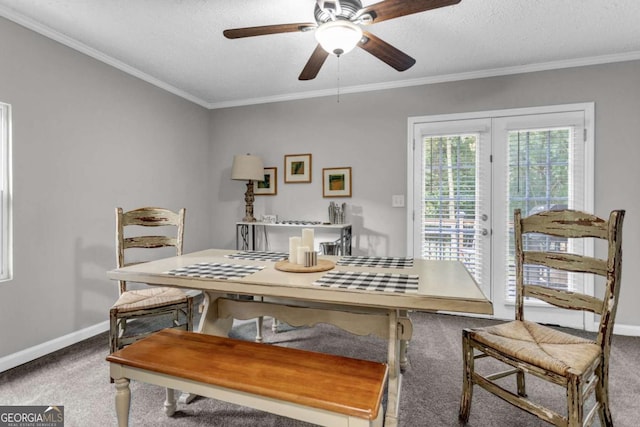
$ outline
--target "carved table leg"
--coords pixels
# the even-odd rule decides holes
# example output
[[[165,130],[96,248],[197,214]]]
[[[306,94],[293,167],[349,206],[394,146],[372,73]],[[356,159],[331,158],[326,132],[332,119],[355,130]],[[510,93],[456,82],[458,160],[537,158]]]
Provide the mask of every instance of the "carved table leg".
[[[258,342],[262,342],[263,340],[262,332],[263,326],[263,316],[259,316],[256,320],[256,334],[255,341]]]
[[[400,358],[400,349],[398,331],[400,326],[398,322],[398,313],[393,309],[389,314],[388,360],[389,371],[388,386],[388,391],[387,410],[385,416],[385,427],[397,427],[398,423],[398,416],[401,381],[401,376],[399,360]]]
[[[408,315],[408,311],[404,310],[399,310],[399,325],[400,329],[399,333],[400,343],[400,357],[399,362],[401,371],[404,372],[407,368],[409,364],[408,355],[408,347],[412,336],[413,326],[411,320]]]

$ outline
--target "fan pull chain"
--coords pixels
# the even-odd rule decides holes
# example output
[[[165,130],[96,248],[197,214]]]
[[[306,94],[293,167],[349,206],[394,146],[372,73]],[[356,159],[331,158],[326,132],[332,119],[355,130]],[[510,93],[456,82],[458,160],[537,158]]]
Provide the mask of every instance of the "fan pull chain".
[[[337,103],[340,103],[340,55],[338,55],[337,58]]]

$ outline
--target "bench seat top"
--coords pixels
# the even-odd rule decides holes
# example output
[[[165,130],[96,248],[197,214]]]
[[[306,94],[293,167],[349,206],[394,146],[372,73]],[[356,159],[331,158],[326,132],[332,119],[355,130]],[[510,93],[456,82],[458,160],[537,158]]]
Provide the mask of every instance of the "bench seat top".
[[[114,363],[213,385],[365,419],[373,420],[377,418],[388,372],[387,365],[383,363],[221,337],[173,329],[165,329],[107,356],[107,361]]]

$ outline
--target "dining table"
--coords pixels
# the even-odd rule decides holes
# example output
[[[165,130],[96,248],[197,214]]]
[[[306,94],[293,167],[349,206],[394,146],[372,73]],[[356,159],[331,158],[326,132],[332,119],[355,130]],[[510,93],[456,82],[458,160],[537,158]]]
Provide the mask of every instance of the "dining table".
[[[335,325],[354,335],[362,336],[374,334],[387,341],[387,363],[389,368],[385,420],[385,427],[398,426],[402,370],[406,365],[406,343],[411,340],[413,331],[410,315],[414,311],[464,313],[492,315],[493,307],[463,263],[455,260],[430,260],[406,257],[350,256],[318,256],[316,266],[306,267],[288,262],[288,253],[265,251],[244,251],[220,249],[209,249],[153,261],[145,262],[108,271],[107,275],[110,279],[203,291],[204,296],[202,313],[198,327],[200,333],[228,336],[234,321],[269,316],[293,326],[311,326],[322,323]]]

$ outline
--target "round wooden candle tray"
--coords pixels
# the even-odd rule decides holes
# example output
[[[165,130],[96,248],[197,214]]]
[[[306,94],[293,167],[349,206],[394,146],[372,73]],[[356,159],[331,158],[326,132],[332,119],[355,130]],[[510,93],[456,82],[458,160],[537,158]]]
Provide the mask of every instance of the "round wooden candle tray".
[[[329,260],[319,259],[317,265],[308,267],[298,264],[293,264],[288,261],[280,261],[275,264],[275,269],[286,272],[303,273],[319,272],[331,270],[335,267],[335,263]]]

